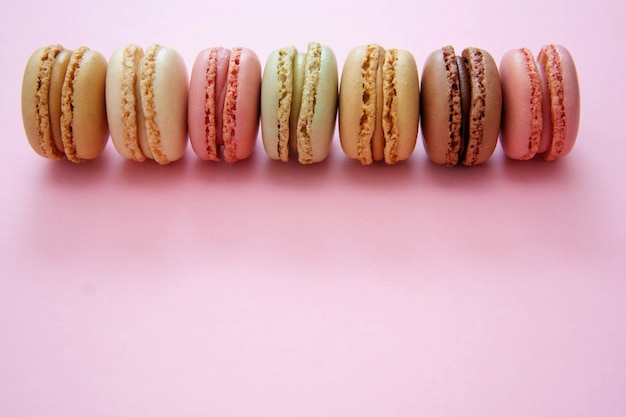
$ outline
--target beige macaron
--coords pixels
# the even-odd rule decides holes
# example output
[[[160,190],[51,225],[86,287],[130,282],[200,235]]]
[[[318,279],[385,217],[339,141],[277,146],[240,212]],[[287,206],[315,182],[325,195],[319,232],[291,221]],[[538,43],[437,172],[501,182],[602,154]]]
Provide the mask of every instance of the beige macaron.
[[[359,160],[364,165],[383,160],[388,164],[394,164],[408,158],[414,150],[417,138],[419,122],[419,81],[417,67],[413,55],[406,50],[392,49],[386,50],[375,43],[354,48],[347,56],[342,73],[339,97],[339,131],[342,148],[348,157]]]
[[[21,99],[22,115],[25,132],[30,145],[37,154],[52,159],[68,159],[73,162],[81,162],[95,158],[101,154],[108,138],[108,130],[105,106],[105,80],[108,61],[98,52],[82,47],[71,52],[60,45],[51,45],[36,50],[27,62],[23,78]]]

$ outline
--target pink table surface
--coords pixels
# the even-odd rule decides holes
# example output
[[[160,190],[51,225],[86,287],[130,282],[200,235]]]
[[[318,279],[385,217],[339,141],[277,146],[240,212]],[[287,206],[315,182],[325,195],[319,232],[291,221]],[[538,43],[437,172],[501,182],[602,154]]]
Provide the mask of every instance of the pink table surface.
[[[616,416],[626,416],[626,188],[624,113],[626,55],[623,51],[625,5],[617,0],[496,2],[491,0],[435,2],[318,1],[313,4],[273,0],[232,2],[35,1],[6,4],[0,18],[1,72],[0,123],[3,152],[0,174],[0,417],[104,416]],[[155,41],[177,49],[190,67],[198,51],[209,46],[248,46],[256,51],[263,62],[272,49],[292,44],[303,50],[309,40],[318,40],[334,48],[340,67],[351,47],[371,42],[412,51],[420,68],[429,52],[446,44],[484,47],[499,61],[505,50],[526,45],[537,53],[542,44],[554,42],[568,46],[578,65],[582,97],[582,117],[578,142],[572,154],[556,163],[507,161],[500,147],[488,163],[474,169],[447,169],[429,163],[420,140],[412,159],[396,166],[361,166],[343,156],[336,133],[330,159],[316,166],[277,163],[267,159],[259,139],[252,159],[235,165],[199,161],[189,148],[182,161],[165,167],[121,160],[110,142],[100,160],[81,165],[44,160],[31,152],[23,132],[19,105],[22,72],[29,55],[40,46],[60,42],[70,49],[85,44],[109,57],[116,47],[132,42],[145,46]]]

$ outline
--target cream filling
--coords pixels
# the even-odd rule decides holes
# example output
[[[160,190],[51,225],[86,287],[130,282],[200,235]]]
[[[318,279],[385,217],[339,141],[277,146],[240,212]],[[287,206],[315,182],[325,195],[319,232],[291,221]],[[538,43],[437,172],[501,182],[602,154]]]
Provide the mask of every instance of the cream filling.
[[[290,112],[289,141],[289,150],[293,153],[298,153],[298,122],[299,122],[302,105],[303,90],[305,82],[305,77],[307,58],[307,53],[296,53],[293,60],[292,81],[292,100]]]
[[[398,53],[397,49],[391,49],[386,51],[385,56],[385,61],[383,67],[383,105],[382,124],[385,142],[384,149],[384,159],[387,164],[394,164],[397,162],[399,141],[398,124],[398,110],[397,112],[398,103],[396,87],[396,73],[398,61]]]
[[[378,45],[370,44],[366,48],[365,57],[361,67],[361,75],[363,91],[362,98],[362,113],[359,125],[359,132],[357,142],[357,154],[358,158],[362,164],[367,165],[373,163],[372,148],[372,140],[376,125],[376,118],[377,98],[376,83],[379,66],[379,55],[382,49]]]
[[[288,161],[289,153],[289,129],[293,90],[293,71],[295,50],[286,47],[278,52],[278,58],[277,73],[279,89],[279,98],[277,118],[278,142],[277,140],[278,154],[281,161]]]
[[[137,125],[137,105],[136,90],[137,70],[138,62],[143,52],[137,45],[130,45],[123,50],[122,64],[121,97],[123,134],[126,148],[130,154],[132,159],[136,161],[144,161],[146,157],[141,150],[139,143]]]

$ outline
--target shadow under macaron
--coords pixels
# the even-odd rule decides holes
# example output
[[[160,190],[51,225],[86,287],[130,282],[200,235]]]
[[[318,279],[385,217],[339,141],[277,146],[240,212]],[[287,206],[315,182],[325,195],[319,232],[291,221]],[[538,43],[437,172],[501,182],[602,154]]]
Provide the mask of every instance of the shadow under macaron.
[[[503,177],[512,182],[519,184],[527,184],[532,185],[560,183],[564,185],[572,178],[577,177],[574,173],[575,169],[575,157],[570,157],[560,158],[553,161],[547,161],[540,155],[536,155],[533,159],[521,161],[508,158],[503,155],[502,172]]]
[[[299,164],[297,155],[290,155],[290,159],[286,162],[270,159],[264,151],[261,156],[264,160],[262,163],[261,174],[270,184],[283,187],[302,189],[314,187],[326,186],[329,182],[333,182],[337,181],[334,171],[337,163],[336,159],[343,157],[335,152],[331,151],[327,157],[323,161],[311,164]]]
[[[115,175],[118,186],[133,187],[138,187],[142,188],[147,187],[151,188],[184,183],[186,177],[192,155],[187,154],[178,160],[164,165],[159,165],[156,161],[149,159],[139,162],[132,160],[122,158],[115,168],[116,170]]]
[[[79,163],[75,163],[68,160],[44,160],[42,174],[42,183],[52,186],[60,186],[65,188],[72,187],[92,187],[96,184],[101,183],[111,172],[111,167],[118,155],[113,155],[106,151],[94,159]]]
[[[231,163],[224,161],[222,155],[220,161],[209,161],[201,159],[191,152],[187,156],[190,160],[190,179],[195,182],[212,183],[218,182],[228,184],[254,182],[258,176],[260,167],[262,164],[262,159],[266,157],[260,152],[263,150],[257,148],[245,159]]]
[[[389,190],[393,190],[399,188],[405,188],[420,181],[420,177],[418,170],[420,162],[413,156],[407,159],[392,165],[387,164],[383,161],[377,161],[365,166],[358,160],[349,158],[343,153],[339,162],[341,172],[339,176],[347,180],[351,185],[377,189],[383,188]]]
[[[497,179],[502,163],[501,159],[493,154],[486,162],[473,166],[458,165],[454,166],[447,166],[438,164],[431,161],[426,157],[421,160],[419,174],[422,179],[422,182],[430,186],[438,187],[456,190],[456,189],[468,191],[480,190],[491,186]]]

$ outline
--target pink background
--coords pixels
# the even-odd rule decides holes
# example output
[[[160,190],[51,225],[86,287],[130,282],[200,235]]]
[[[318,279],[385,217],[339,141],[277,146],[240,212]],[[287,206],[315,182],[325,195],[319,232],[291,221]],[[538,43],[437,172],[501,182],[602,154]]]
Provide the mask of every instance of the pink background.
[[[625,6],[622,1],[501,1],[399,2],[317,1],[311,4],[279,0],[228,2],[16,1],[0,17],[1,74],[0,121],[3,152],[0,174],[0,417],[147,416],[626,416],[626,226],[624,103],[626,56],[623,52]],[[318,40],[334,48],[340,67],[351,47],[371,42],[412,51],[420,69],[428,53],[444,45],[485,47],[498,62],[506,50],[525,45],[537,53],[543,43],[561,43],[570,50],[578,65],[582,98],[582,117],[578,142],[570,156],[555,163],[507,161],[500,147],[488,164],[472,169],[447,169],[428,163],[421,141],[409,161],[395,166],[361,166],[343,155],[336,135],[330,159],[316,166],[277,163],[267,159],[259,139],[252,159],[235,165],[201,162],[189,148],[184,159],[167,167],[122,160],[109,142],[101,159],[82,165],[44,160],[29,148],[21,125],[20,90],[23,67],[35,48],[57,42],[71,49],[85,44],[109,57],[116,47],[133,42],[145,47],[154,41],[178,49],[190,69],[196,54],[206,46],[246,46],[256,51],[263,63],[271,50],[294,43],[302,51],[309,40]]]

